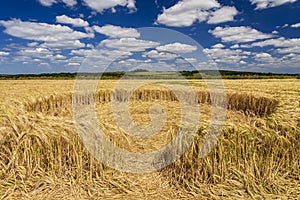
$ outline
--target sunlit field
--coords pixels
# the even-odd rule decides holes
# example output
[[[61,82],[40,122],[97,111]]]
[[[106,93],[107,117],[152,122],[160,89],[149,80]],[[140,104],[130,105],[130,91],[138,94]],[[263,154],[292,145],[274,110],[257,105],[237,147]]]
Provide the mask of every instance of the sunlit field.
[[[75,127],[72,106],[74,98],[72,98],[75,80],[4,80],[0,82],[0,199],[167,199],[298,199],[300,194],[300,80],[296,79],[276,80],[223,80],[227,98],[226,105],[226,120],[217,144],[207,156],[201,157],[201,148],[210,122],[211,104],[205,81],[188,80],[194,89],[200,109],[199,129],[189,150],[175,162],[168,166],[155,172],[138,174],[121,172],[106,166],[96,160],[83,145]],[[99,83],[95,99],[95,108],[100,126],[110,140],[117,146],[127,151],[143,153],[158,150],[168,143],[175,135],[180,126],[181,118],[180,106],[172,91],[157,85],[142,87],[132,95],[129,107],[130,116],[139,126],[147,126],[151,121],[148,110],[154,105],[160,104],[163,109],[157,107],[156,113],[166,112],[166,121],[159,133],[146,139],[137,138],[127,134],[115,121],[111,107],[112,96],[122,99],[122,92],[113,92],[116,81],[104,80]],[[182,80],[172,80],[171,84],[184,84]]]

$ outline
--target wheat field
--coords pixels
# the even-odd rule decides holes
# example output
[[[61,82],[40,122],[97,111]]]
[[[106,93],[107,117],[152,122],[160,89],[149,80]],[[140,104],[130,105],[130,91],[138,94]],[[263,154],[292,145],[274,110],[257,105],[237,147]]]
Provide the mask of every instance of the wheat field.
[[[76,130],[73,116],[72,103],[88,99],[85,95],[73,97],[74,80],[32,80],[0,81],[0,199],[194,199],[299,199],[300,191],[300,80],[277,80],[224,80],[226,95],[226,119],[217,144],[207,156],[201,157],[201,146],[207,133],[210,119],[212,101],[204,81],[189,80],[197,97],[192,100],[199,104],[200,121],[198,130],[191,146],[188,151],[172,164],[155,172],[138,174],[121,172],[104,165],[95,159],[84,146]],[[132,119],[140,126],[146,126],[150,124],[149,110],[153,105],[160,104],[166,114],[166,121],[159,133],[146,139],[137,138],[129,135],[119,127],[114,118],[111,103],[112,98],[116,98],[121,103],[129,100],[124,98],[126,91],[113,90],[117,81],[104,80],[99,84],[97,92],[90,97],[94,102],[99,124],[106,135],[116,146],[128,151],[144,153],[158,150],[168,143],[175,135],[180,126],[180,105],[173,92],[167,89],[154,85],[139,89],[130,97],[129,110]],[[172,84],[184,84],[179,80],[174,80]]]

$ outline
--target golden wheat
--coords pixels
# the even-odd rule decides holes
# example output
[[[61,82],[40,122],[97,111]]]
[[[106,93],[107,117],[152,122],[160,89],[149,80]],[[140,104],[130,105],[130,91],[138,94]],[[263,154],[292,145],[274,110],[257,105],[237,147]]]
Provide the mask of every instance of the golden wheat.
[[[167,122],[161,133],[145,141],[131,138],[118,127],[114,120],[110,106],[111,98],[121,101],[129,101],[127,91],[112,91],[113,82],[104,82],[105,87],[100,89],[95,95],[84,94],[73,97],[71,81],[60,84],[53,81],[42,81],[38,84],[34,81],[1,82],[0,87],[4,86],[0,106],[0,199],[101,199],[138,199],[142,198],[155,199],[239,199],[243,198],[264,199],[297,199],[300,195],[300,161],[299,90],[300,82],[293,80],[266,80],[254,82],[247,81],[225,81],[228,108],[225,126],[215,148],[205,157],[201,157],[202,142],[207,134],[209,121],[211,98],[201,81],[190,81],[196,88],[197,101],[201,106],[202,122],[192,146],[187,153],[174,163],[161,171],[138,175],[119,172],[104,166],[94,158],[83,145],[76,131],[72,117],[72,103],[90,104],[95,101],[100,122],[107,135],[119,146],[129,151],[144,152],[158,149],[176,135],[180,119],[177,99],[173,92],[159,88],[141,89],[132,94],[130,107],[132,118],[141,125],[149,123],[148,109],[155,103],[163,105],[167,113]],[[263,82],[265,88],[256,87]],[[237,86],[242,84],[245,86],[242,90]],[[39,94],[38,89],[44,93]]]
[[[93,102],[98,103],[104,103],[111,102],[113,98],[116,101],[120,102],[135,101],[139,101],[150,102],[159,100],[162,101],[178,101],[175,93],[171,91],[167,90],[136,90],[130,97],[129,91],[123,90],[101,90],[96,92],[96,94],[77,93],[73,94],[72,93],[59,95],[52,95],[44,97],[39,97],[30,101],[24,103],[27,111],[44,112],[50,112],[56,110],[60,110],[68,108],[71,109],[72,103],[78,104],[87,105]],[[252,94],[242,93],[229,93],[226,100],[228,109],[239,110],[243,111],[246,114],[254,114],[260,116],[266,116],[271,114],[275,112],[280,101],[271,98],[260,96],[256,96]],[[185,93],[184,95],[188,100],[203,104],[204,103],[211,104],[212,99],[210,93],[206,91],[201,91],[197,90],[199,91],[195,91],[196,99],[193,98],[193,94]],[[217,102],[219,98],[214,98],[215,104],[213,105],[222,105],[223,102]],[[220,98],[221,101],[224,99]]]

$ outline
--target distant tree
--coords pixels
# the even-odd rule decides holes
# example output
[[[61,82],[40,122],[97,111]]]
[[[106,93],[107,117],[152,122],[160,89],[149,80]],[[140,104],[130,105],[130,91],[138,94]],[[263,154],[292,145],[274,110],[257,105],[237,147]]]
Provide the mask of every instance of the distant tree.
[[[149,70],[143,69],[137,69],[135,70],[131,71],[133,72],[149,72]]]

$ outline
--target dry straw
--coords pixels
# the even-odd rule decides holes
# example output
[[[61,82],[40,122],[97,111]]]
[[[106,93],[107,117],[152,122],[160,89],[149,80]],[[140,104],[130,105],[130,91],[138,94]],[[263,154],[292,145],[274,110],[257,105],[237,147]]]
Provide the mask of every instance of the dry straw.
[[[71,93],[63,95],[52,95],[48,97],[40,97],[27,102],[25,106],[28,111],[43,112],[50,112],[63,109],[69,109],[72,107],[72,103],[86,105],[94,102],[99,103],[104,103],[109,102],[113,99],[120,102],[130,101],[143,101],[148,102],[160,100],[163,101],[178,101],[175,93],[169,90],[142,89],[135,91],[130,95],[129,91],[123,90],[100,90],[95,94],[77,93],[72,95]],[[275,112],[280,101],[262,96],[256,96],[252,94],[242,93],[228,93],[226,102],[228,109],[242,111],[246,114],[252,114],[263,117],[271,114]],[[195,91],[196,99],[194,99],[192,94],[186,93],[185,95],[184,91],[180,91],[188,100],[203,104],[211,104],[211,95],[209,92],[199,90]],[[214,105],[219,105],[223,103],[218,101],[218,94],[214,94]],[[219,101],[223,101],[221,97]]]
[[[156,198],[160,199],[183,198],[219,199],[223,198],[232,199],[248,198],[259,199],[297,199],[300,195],[300,128],[295,121],[288,120],[284,114],[274,112],[280,106],[278,101],[270,98],[243,93],[227,93],[227,107],[231,110],[229,118],[239,117],[239,124],[227,123],[217,145],[207,157],[201,158],[201,147],[203,139],[207,132],[206,126],[202,126],[199,130],[192,146],[186,154],[173,164],[161,171],[146,175],[134,175],[126,174],[107,168],[95,160],[83,146],[80,139],[76,133],[70,114],[73,103],[89,104],[94,102],[106,104],[114,98],[118,101],[129,101],[127,91],[123,90],[114,91],[110,90],[102,90],[94,94],[69,94],[35,98],[23,103],[25,110],[5,105],[0,105],[0,199],[28,198],[61,199],[98,199],[104,198],[117,199]],[[167,90],[144,89],[134,92],[130,99],[136,101],[177,101],[175,94]],[[191,100],[203,104],[211,104],[211,98],[208,92],[198,90],[196,94],[197,98]],[[114,134],[123,134],[117,127],[107,124],[107,131]],[[168,134],[176,134],[175,128],[169,130]],[[234,110],[242,111],[242,116]],[[161,192],[157,192],[157,188],[161,188]],[[128,144],[128,141],[119,141]]]

